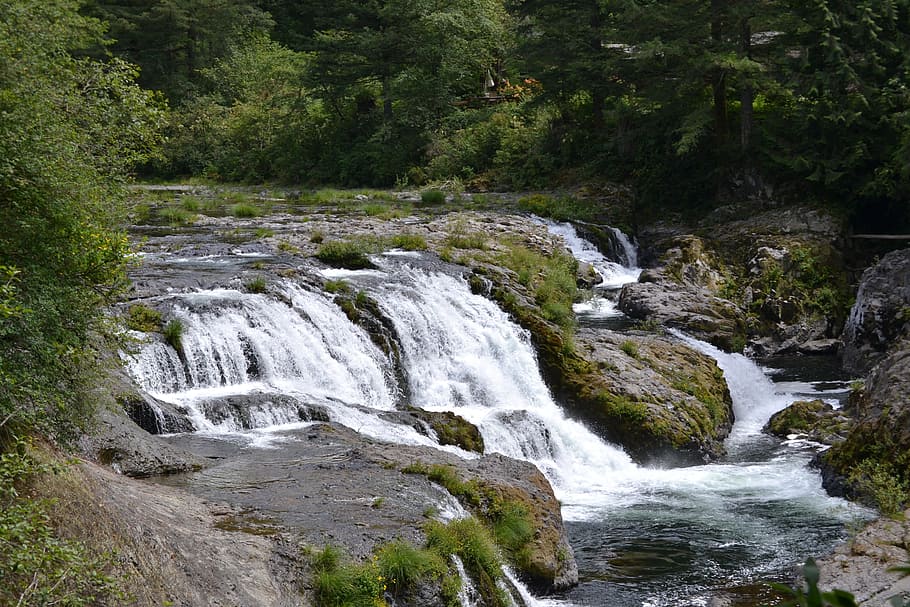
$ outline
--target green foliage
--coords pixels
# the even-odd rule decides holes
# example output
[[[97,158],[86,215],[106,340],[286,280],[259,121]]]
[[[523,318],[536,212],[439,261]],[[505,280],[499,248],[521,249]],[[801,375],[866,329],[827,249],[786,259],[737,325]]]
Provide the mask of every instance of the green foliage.
[[[315,256],[321,261],[330,265],[352,269],[361,269],[374,267],[367,257],[366,249],[363,243],[351,241],[333,241],[321,245]]]
[[[111,336],[101,311],[125,285],[124,270],[129,247],[126,236],[115,227],[124,219],[122,177],[135,163],[151,158],[160,139],[156,132],[165,114],[158,98],[134,85],[135,68],[119,60],[96,62],[73,55],[101,39],[101,24],[78,14],[76,2],[68,0],[18,0],[0,4],[0,165],[0,347],[0,426],[67,432],[84,420],[85,406],[82,388],[92,383],[97,354],[88,338]]]
[[[261,294],[267,292],[268,281],[262,276],[257,276],[250,280],[245,282],[244,283],[244,287],[248,292]]]
[[[260,216],[262,213],[258,207],[250,204],[235,204],[231,209],[231,213],[234,217],[243,218],[252,218]]]
[[[771,585],[774,589],[791,598],[778,604],[778,607],[858,607],[854,596],[847,592],[837,589],[823,593],[819,588],[820,574],[818,567],[813,558],[808,558],[803,566],[802,573],[805,580],[805,588],[799,587],[794,589],[784,585],[776,584]]]
[[[440,205],[445,203],[446,197],[445,193],[438,189],[430,189],[421,192],[421,200],[424,204],[433,205]]]
[[[848,481],[863,498],[877,508],[884,516],[899,516],[910,501],[910,483],[895,470],[891,462],[868,459],[861,461],[850,470]]]
[[[430,549],[445,555],[457,555],[463,562],[466,570],[475,582],[487,605],[498,607],[508,605],[508,599],[497,583],[503,576],[501,559],[491,534],[477,519],[470,517],[452,521],[446,524],[431,520],[426,526],[427,544]]]
[[[441,578],[447,570],[445,555],[425,549],[420,549],[407,542],[397,540],[381,546],[376,554],[379,569],[390,591],[394,596],[398,596],[421,580],[431,578]]]
[[[630,340],[624,340],[620,345],[620,349],[627,355],[635,359],[639,358],[640,353],[639,352],[638,346],[634,341]]]
[[[523,246],[514,245],[504,254],[498,256],[497,261],[517,273],[519,282],[530,289],[545,318],[570,332],[574,326],[575,318],[572,307],[577,291],[576,275],[577,260],[565,251],[557,251],[548,257]]]
[[[162,332],[164,336],[165,342],[179,352],[181,351],[182,345],[182,340],[184,329],[183,323],[178,319],[172,319],[164,327]]]
[[[158,211],[158,216],[168,224],[175,227],[189,225],[195,221],[196,216],[183,208],[171,207],[164,207]]]
[[[349,293],[351,289],[350,284],[343,280],[327,280],[323,287],[326,292],[335,294],[336,293]]]
[[[255,230],[255,234],[256,238],[262,239],[267,238],[274,236],[275,232],[268,228],[260,227]]]
[[[160,312],[143,304],[134,304],[129,307],[127,315],[126,324],[129,329],[142,332],[157,332],[161,330],[162,316]]]
[[[397,234],[392,237],[391,243],[393,247],[402,249],[408,251],[419,251],[426,250],[428,247],[426,240],[423,236],[416,234]]]
[[[518,205],[521,210],[544,217],[548,217],[558,221],[583,220],[590,220],[595,217],[597,210],[595,203],[568,196],[555,197],[543,194],[535,194],[519,198]]]
[[[361,564],[355,564],[348,562],[337,548],[327,545],[313,556],[310,563],[315,576],[315,599],[318,607],[382,607],[386,604],[382,596],[387,586],[375,561]]]
[[[56,533],[47,514],[50,502],[27,497],[28,484],[57,471],[33,457],[24,443],[15,441],[0,456],[0,580],[0,605],[61,605],[69,607],[90,606],[124,598],[117,581],[106,573],[108,558],[94,556],[81,544],[63,539]]]

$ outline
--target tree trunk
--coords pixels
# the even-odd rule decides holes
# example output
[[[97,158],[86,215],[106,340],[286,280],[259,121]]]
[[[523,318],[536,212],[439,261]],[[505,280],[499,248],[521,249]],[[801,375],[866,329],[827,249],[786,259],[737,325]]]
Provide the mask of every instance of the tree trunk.
[[[740,137],[741,149],[746,165],[751,164],[750,152],[754,119],[753,120],[754,100],[754,90],[751,83],[744,83],[740,93],[741,108],[740,119]],[[742,51],[743,55],[747,58],[751,58],[751,28],[747,17],[742,23],[741,37]]]
[[[716,67],[711,79],[713,98],[713,106],[716,144],[719,152],[726,145],[728,128],[726,73],[722,67]],[[711,36],[717,50],[723,43],[723,10],[726,0],[711,0],[712,17],[711,24]]]

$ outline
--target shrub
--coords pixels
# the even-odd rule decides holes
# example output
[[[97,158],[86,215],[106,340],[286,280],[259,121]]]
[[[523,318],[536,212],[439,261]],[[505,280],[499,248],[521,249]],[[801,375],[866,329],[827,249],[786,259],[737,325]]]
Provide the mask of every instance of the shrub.
[[[851,470],[848,479],[863,499],[879,509],[883,515],[892,517],[900,514],[910,499],[910,489],[907,482],[903,481],[888,462],[865,459]]]
[[[421,192],[421,200],[424,204],[433,205],[439,205],[445,203],[446,197],[445,193],[438,189],[431,189]]]
[[[165,342],[172,346],[176,350],[180,352],[182,345],[182,339],[184,331],[183,323],[178,319],[172,319],[167,323],[162,332],[164,336]]]
[[[126,320],[126,324],[129,329],[142,332],[156,332],[161,330],[162,315],[159,311],[143,304],[135,304],[129,307]]]
[[[77,607],[108,603],[107,598],[125,599],[116,580],[105,573],[110,558],[93,556],[80,544],[57,537],[48,516],[48,501],[29,498],[18,491],[42,475],[56,473],[54,469],[31,456],[27,445],[20,441],[11,445],[9,451],[0,455],[0,580],[0,605],[62,605]]]

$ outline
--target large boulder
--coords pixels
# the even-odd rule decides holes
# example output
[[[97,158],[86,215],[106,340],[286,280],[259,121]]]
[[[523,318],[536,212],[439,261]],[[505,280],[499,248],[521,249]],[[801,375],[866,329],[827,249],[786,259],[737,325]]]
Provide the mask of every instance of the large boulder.
[[[886,254],[876,265],[869,268],[863,273],[856,297],[856,301],[852,308],[843,333],[843,364],[845,369],[854,373],[864,373],[884,358],[889,349],[902,337],[910,336],[910,248]]]
[[[908,501],[910,482],[910,340],[904,340],[892,347],[892,352],[878,364],[866,380],[865,389],[852,399],[853,413],[856,420],[844,441],[834,446],[819,457],[825,485],[829,492],[842,493],[892,512],[897,510]]]
[[[764,430],[773,435],[784,438],[794,435],[800,436],[821,444],[831,445],[844,441],[852,420],[840,410],[836,409],[830,404],[818,399],[809,401],[801,400],[793,403],[784,409],[772,415]]]

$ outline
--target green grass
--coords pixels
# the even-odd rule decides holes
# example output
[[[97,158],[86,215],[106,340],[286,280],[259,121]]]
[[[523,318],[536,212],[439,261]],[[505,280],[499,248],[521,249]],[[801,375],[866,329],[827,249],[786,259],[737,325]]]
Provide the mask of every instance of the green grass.
[[[597,203],[593,201],[580,200],[569,196],[552,196],[544,194],[535,194],[518,199],[518,205],[521,210],[544,217],[548,217],[558,221],[581,220],[591,220],[595,218],[597,213]]]
[[[357,269],[372,268],[373,264],[367,259],[366,248],[362,243],[350,241],[332,241],[321,245],[315,256],[320,260],[329,265],[351,269]]]
[[[184,331],[184,327],[182,323],[179,319],[172,319],[165,326],[162,332],[164,336],[165,342],[172,346],[175,350],[180,351],[182,347],[182,339]]]
[[[255,230],[255,236],[260,239],[267,238],[274,236],[274,231],[268,228],[260,227]]]
[[[624,340],[620,345],[620,350],[630,357],[636,359],[638,359],[640,355],[638,345],[634,341],[630,340]]]
[[[266,292],[268,284],[266,279],[261,276],[256,276],[248,281],[244,282],[244,286],[247,291],[251,293],[261,294]]]
[[[440,205],[445,203],[446,199],[446,194],[442,190],[436,189],[429,189],[421,192],[421,202],[428,205]]]
[[[408,251],[419,251],[426,250],[428,247],[427,241],[423,236],[415,234],[397,234],[391,238],[391,243],[393,247],[402,249]]]
[[[197,216],[182,208],[167,207],[158,210],[158,216],[171,226],[183,226],[192,224]]]
[[[498,255],[497,262],[515,272],[520,283],[529,288],[545,319],[553,322],[569,332],[574,327],[575,317],[572,307],[577,291],[576,275],[577,261],[566,252],[558,251],[549,257],[521,245],[513,245],[505,253]]]
[[[198,213],[202,209],[202,205],[200,200],[196,197],[191,195],[185,195],[180,198],[180,204],[183,209],[189,212]]]
[[[262,210],[258,207],[254,205],[245,203],[241,203],[231,206],[231,213],[234,217],[241,218],[252,218],[260,216],[262,214]]]
[[[335,294],[338,293],[349,293],[351,290],[350,284],[343,280],[328,280],[324,284],[323,288],[326,292]]]

